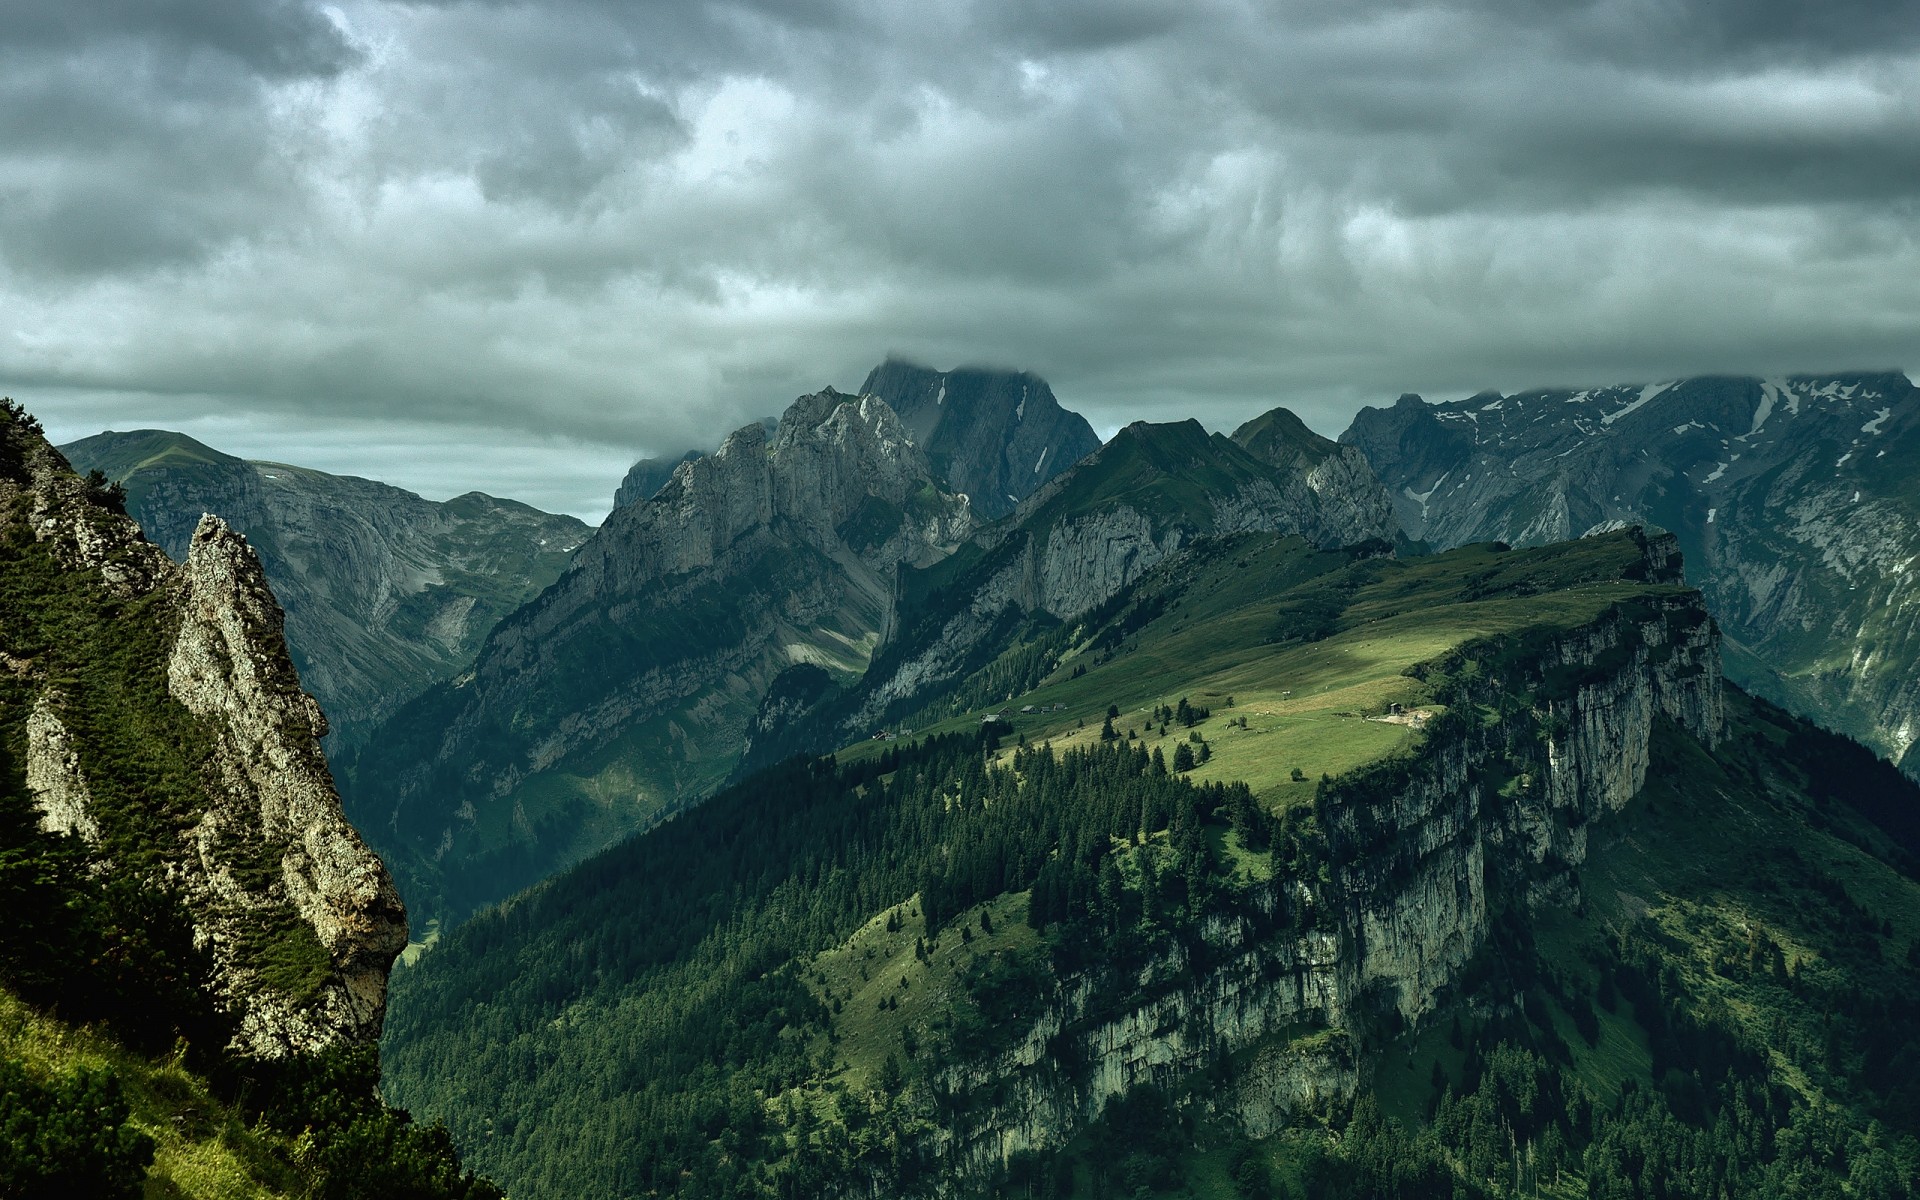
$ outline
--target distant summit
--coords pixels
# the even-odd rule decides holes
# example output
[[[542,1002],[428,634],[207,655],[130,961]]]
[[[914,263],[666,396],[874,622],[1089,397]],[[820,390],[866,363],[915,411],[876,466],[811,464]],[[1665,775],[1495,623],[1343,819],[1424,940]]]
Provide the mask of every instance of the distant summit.
[[[1099,448],[1101,442],[1084,417],[1060,406],[1046,381],[1031,373],[966,366],[944,372],[891,357],[870,372],[860,391],[886,400],[953,490],[969,495],[975,515],[987,520],[1004,516],[1036,489]]]

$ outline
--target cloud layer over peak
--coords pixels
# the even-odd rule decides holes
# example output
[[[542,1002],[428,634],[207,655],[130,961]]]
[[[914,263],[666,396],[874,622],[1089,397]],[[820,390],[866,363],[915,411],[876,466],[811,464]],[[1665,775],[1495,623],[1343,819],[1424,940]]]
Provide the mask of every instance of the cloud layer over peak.
[[[648,2],[116,2],[0,7],[0,383],[65,436],[134,425],[230,429],[247,452],[376,474],[436,494],[485,489],[592,516],[605,509],[622,460],[702,444],[827,382],[849,388],[887,352],[1033,368],[1104,430],[1133,419],[1195,415],[1219,427],[1281,402],[1333,433],[1360,402],[1541,384],[1912,363],[1920,343],[1920,29],[1904,4],[1604,0],[1549,9],[1512,0],[1382,4],[1110,3]]]

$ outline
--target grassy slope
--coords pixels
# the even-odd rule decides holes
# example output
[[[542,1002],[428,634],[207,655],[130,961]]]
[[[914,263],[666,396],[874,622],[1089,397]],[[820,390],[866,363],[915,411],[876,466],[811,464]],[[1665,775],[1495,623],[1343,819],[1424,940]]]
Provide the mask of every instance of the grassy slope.
[[[0,1057],[23,1062],[30,1074],[42,1080],[81,1068],[110,1069],[118,1076],[131,1109],[131,1123],[156,1142],[145,1191],[148,1198],[193,1197],[209,1200],[241,1200],[302,1194],[308,1182],[288,1171],[285,1161],[294,1155],[290,1138],[248,1124],[214,1096],[207,1083],[173,1058],[149,1058],[131,1052],[105,1034],[90,1028],[77,1029],[39,1012],[0,989]]]
[[[1424,684],[1402,672],[1476,639],[1538,626],[1578,624],[1625,598],[1677,589],[1619,578],[1641,560],[1639,546],[1624,534],[1517,553],[1480,545],[1415,560],[1362,559],[1313,550],[1297,539],[1252,535],[1204,543],[1188,559],[1147,578],[1133,594],[1168,597],[1163,613],[1109,652],[1088,649],[1102,631],[1092,627],[1041,686],[1002,705],[1019,737],[1061,748],[1097,741],[1108,703],[1122,709],[1115,729],[1145,731],[1145,744],[1170,754],[1187,731],[1174,724],[1163,738],[1149,723],[1153,707],[1186,698],[1213,713],[1196,727],[1214,749],[1211,759],[1193,772],[1193,778],[1248,782],[1273,809],[1311,802],[1320,774],[1340,775],[1408,745],[1420,734],[1408,726],[1366,719],[1394,702],[1433,710]],[[888,912],[878,913],[848,941],[811,962],[804,973],[822,1002],[838,1002],[827,1089],[871,1087],[887,1054],[898,1054],[909,1029],[924,1043],[974,962],[1032,946],[1038,938],[1025,923],[1025,893],[1005,895],[954,920],[921,958],[915,953],[926,929],[911,901],[898,907],[900,930],[887,930]],[[1271,642],[1279,610],[1305,605],[1330,614],[1323,640],[1293,644]],[[1269,858],[1244,852],[1231,831],[1212,830],[1224,860],[1251,874],[1271,871]],[[965,729],[979,723],[979,712],[943,716],[915,733]],[[1602,1045],[1615,1058],[1632,1059],[1630,1031]],[[841,752],[844,760],[878,754],[886,743],[869,740]],[[1424,1113],[1425,1097],[1408,1094],[1395,1113]],[[1425,1089],[1433,1057],[1417,1055],[1417,1083]],[[1020,714],[1021,705],[1065,707],[1065,711]],[[989,911],[993,933],[980,929],[980,909]],[[1461,1053],[1440,1041],[1456,1071]]]
[[[1183,729],[1149,730],[1152,708],[1186,699],[1213,712],[1201,728],[1214,753],[1194,778],[1245,781],[1275,807],[1308,801],[1321,774],[1340,775],[1407,744],[1414,732],[1407,726],[1368,720],[1394,703],[1421,707],[1431,698],[1422,684],[1402,672],[1468,641],[1540,625],[1573,625],[1590,619],[1609,605],[1660,587],[1620,579],[1639,558],[1638,546],[1622,534],[1519,554],[1477,545],[1430,558],[1353,560],[1346,555],[1313,550],[1297,539],[1252,535],[1203,543],[1193,554],[1148,577],[1132,594],[1166,599],[1161,615],[1111,648],[1097,648],[1103,628],[1081,628],[1040,686],[981,709],[959,712],[941,705],[905,722],[917,734],[976,726],[984,712],[1005,710],[1020,737],[1061,747],[1097,739],[1108,706],[1119,707],[1118,731],[1137,730],[1170,757]],[[1323,632],[1319,641],[1273,641],[1277,636]],[[855,757],[879,752],[880,742],[849,748]]]

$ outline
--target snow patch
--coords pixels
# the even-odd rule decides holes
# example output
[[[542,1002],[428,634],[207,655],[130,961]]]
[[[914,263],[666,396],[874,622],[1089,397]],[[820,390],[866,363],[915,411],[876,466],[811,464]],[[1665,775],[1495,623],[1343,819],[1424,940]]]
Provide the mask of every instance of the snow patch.
[[[1749,438],[1760,432],[1775,408],[1776,402],[1785,399],[1790,399],[1790,394],[1778,380],[1763,380],[1762,385],[1762,397],[1754,415],[1751,428],[1743,438]],[[1794,406],[1797,412],[1797,401]]]
[[[1891,408],[1880,408],[1873,419],[1865,423],[1861,428],[1861,432],[1876,436],[1881,432],[1880,428],[1890,416]]]
[[[1671,381],[1667,383],[1648,385],[1642,388],[1637,399],[1601,418],[1603,426],[1610,426],[1617,421],[1635,411],[1675,384]]]
[[[1444,473],[1423,493],[1414,493],[1410,486],[1403,488],[1403,493],[1407,498],[1420,504],[1422,519],[1426,517],[1431,496],[1437,491],[1451,471]]]
[[[1033,473],[1039,474],[1050,450],[1050,446],[1043,448],[1037,460],[1033,469]]]
[[[1836,460],[1836,469],[1842,466],[1846,461],[1852,457],[1854,451],[1850,450]]]
[[[1706,523],[1713,524],[1717,513],[1717,507],[1710,507],[1707,514]]]
[[[936,397],[936,406],[943,406],[946,389],[946,385],[943,379],[940,384]]]

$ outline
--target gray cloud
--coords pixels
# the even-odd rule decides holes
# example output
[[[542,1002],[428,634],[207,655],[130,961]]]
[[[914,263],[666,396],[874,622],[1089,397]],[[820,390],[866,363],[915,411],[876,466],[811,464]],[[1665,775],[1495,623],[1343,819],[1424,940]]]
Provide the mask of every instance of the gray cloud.
[[[1896,4],[1607,0],[1555,7],[1496,0],[1271,6],[1251,1],[891,4],[873,0],[699,4],[602,0],[300,3],[130,2],[66,6],[0,3],[0,384],[66,431],[167,424],[225,435],[232,449],[376,475],[440,494],[478,487],[589,514],[607,504],[622,459],[704,443],[827,382],[848,388],[885,352],[1031,367],[1100,426],[1193,414],[1219,427],[1283,401],[1333,433],[1357,405],[1399,394],[1746,371],[1912,364],[1919,341],[1920,32]]]

